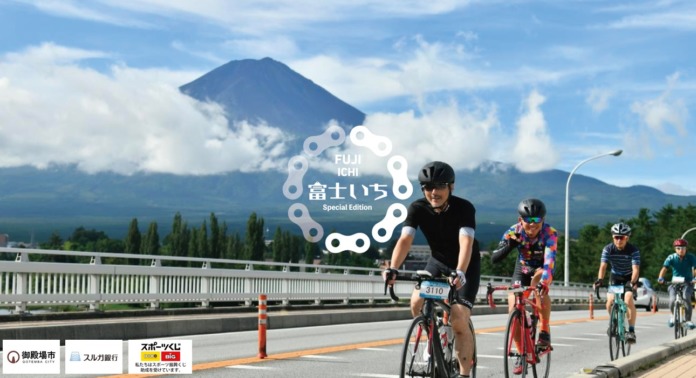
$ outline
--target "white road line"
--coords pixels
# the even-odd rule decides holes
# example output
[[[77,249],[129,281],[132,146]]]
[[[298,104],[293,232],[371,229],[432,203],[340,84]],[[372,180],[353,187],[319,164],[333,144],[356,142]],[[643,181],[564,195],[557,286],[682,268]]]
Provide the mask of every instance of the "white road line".
[[[390,349],[382,348],[358,348],[358,350],[373,351],[386,351],[391,352],[391,350]]]
[[[329,360],[336,360],[341,359],[343,358],[327,355],[303,355],[302,358],[324,359]]]
[[[233,366],[226,366],[226,368],[233,369],[258,370],[273,370],[277,368],[263,366],[255,365],[235,365]]]
[[[477,354],[477,358],[488,358],[503,359],[503,356],[501,355],[487,355]],[[501,349],[502,351],[502,348]]]
[[[598,341],[598,339],[594,338],[589,338],[571,337],[562,337],[556,336],[553,338],[558,339],[570,340],[587,341]]]

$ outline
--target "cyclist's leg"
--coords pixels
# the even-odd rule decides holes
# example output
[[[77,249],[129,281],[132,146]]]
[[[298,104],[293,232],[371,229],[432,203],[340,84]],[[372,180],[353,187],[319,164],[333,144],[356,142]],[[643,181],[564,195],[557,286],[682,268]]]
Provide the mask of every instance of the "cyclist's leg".
[[[414,289],[412,293],[410,304],[411,311],[414,318],[419,315],[424,302],[424,299],[420,297],[420,291],[414,288]]]
[[[633,292],[629,291],[625,293],[625,297],[624,298],[627,306],[629,322],[629,326],[635,326],[637,316],[636,314],[636,310]]]
[[[692,308],[690,305],[690,299],[693,293],[693,286],[691,285],[686,285],[684,291],[684,297],[686,305],[685,307],[686,309],[686,320],[691,323],[692,317],[691,319],[692,313]]]
[[[543,297],[542,308],[539,313],[541,326],[539,330],[546,333],[545,337],[549,337],[544,341],[550,342],[550,326],[549,326],[551,311],[551,300],[548,294]],[[531,286],[535,286],[540,282],[543,271],[542,269],[537,269],[532,278],[530,284]]]
[[[670,312],[673,316],[674,312],[674,307],[676,299],[676,287],[673,285],[669,285],[668,289],[669,297],[669,304]]]
[[[452,304],[451,309],[451,318],[453,329],[455,333],[455,351],[459,364],[461,375],[469,375],[473,359],[474,346],[474,337],[469,326],[472,309],[479,289],[480,279],[480,255],[476,254],[471,259],[466,274],[466,284],[457,291],[457,295],[456,304]]]

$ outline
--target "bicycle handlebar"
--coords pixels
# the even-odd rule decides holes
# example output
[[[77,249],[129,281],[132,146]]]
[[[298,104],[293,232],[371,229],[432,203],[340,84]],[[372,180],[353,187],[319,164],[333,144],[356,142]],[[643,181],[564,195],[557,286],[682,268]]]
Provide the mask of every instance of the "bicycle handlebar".
[[[536,294],[540,302],[544,295],[534,286],[529,286],[525,287],[520,285],[504,285],[494,286],[489,282],[487,285],[487,298],[490,308],[496,308],[493,298],[493,292],[499,290],[503,290],[510,291],[518,293],[522,293],[534,291]]]
[[[458,277],[456,271],[450,271],[449,278],[436,278],[429,275],[416,273],[409,276],[405,275],[398,275],[394,276],[394,281],[408,281],[417,282],[417,286],[419,286],[421,282],[426,281],[448,282],[450,286],[450,291],[448,300],[451,304],[454,297],[454,290],[451,289],[455,287],[451,282],[450,278]],[[389,279],[385,280],[384,293],[386,295],[388,289],[390,297],[395,301],[399,301],[399,297],[395,294],[393,285],[389,285]]]
[[[596,297],[597,297],[597,300],[601,300],[601,298],[599,294],[599,288],[602,287],[606,287],[610,286],[608,285],[603,282],[599,284],[594,284]],[[633,288],[630,282],[626,282],[623,287],[628,289],[633,290]],[[643,286],[642,282],[638,281],[636,285],[637,288]]]

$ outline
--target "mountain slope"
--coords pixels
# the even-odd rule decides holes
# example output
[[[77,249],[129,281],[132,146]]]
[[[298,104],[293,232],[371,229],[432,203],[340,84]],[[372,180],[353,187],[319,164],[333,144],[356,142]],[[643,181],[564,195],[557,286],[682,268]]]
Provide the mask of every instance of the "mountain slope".
[[[333,119],[346,126],[361,125],[365,118],[365,114],[339,99],[321,87],[292,70],[287,66],[270,58],[266,58],[259,60],[246,60],[232,61],[215,69],[190,83],[181,86],[180,90],[192,97],[202,101],[212,101],[223,105],[230,121],[248,120],[251,124],[264,120],[271,126],[280,127],[287,131],[304,136],[317,134],[323,125]]]

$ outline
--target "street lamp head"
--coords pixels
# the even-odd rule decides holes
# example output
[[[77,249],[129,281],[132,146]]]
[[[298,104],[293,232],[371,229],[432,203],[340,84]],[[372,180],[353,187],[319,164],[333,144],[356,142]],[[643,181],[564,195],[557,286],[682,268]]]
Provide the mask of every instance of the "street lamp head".
[[[610,154],[614,156],[618,156],[622,154],[623,150],[619,149],[620,150],[617,150],[611,153]]]

